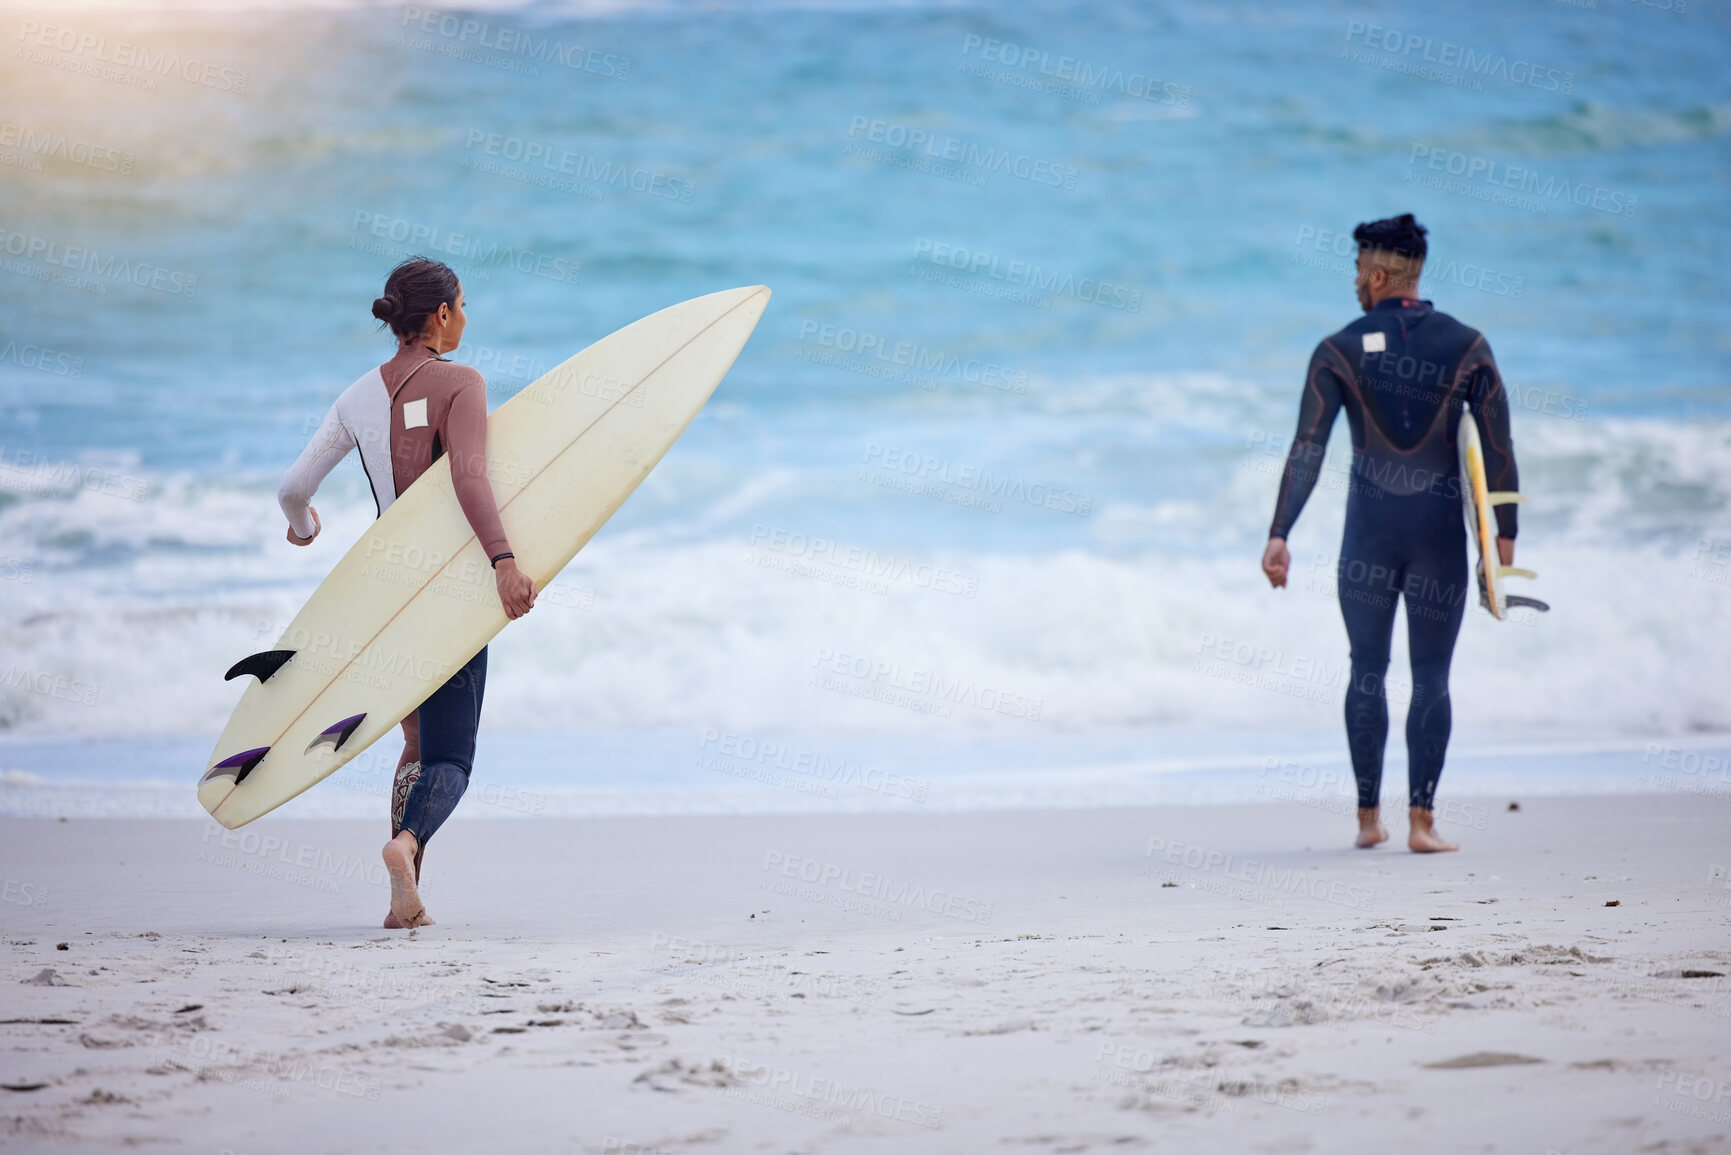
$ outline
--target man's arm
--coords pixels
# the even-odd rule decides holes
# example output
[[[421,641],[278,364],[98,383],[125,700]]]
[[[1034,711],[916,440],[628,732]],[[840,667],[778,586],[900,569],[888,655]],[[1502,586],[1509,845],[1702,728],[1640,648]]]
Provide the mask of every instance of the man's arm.
[[[1319,479],[1330,433],[1341,405],[1342,385],[1326,341],[1314,354],[1308,370],[1296,429],[1282,476],[1269,536],[1285,540]]]
[[[1338,371],[1331,363],[1330,348],[1325,341],[1314,354],[1308,369],[1297,425],[1280,483],[1268,542],[1261,566],[1273,587],[1278,588],[1285,586],[1290,559],[1286,538],[1319,479],[1328,439],[1341,405],[1342,389]]]
[[[313,494],[335,466],[356,444],[351,432],[339,417],[337,404],[333,403],[314,436],[280,483],[278,495],[279,505],[289,521],[295,544],[308,544],[317,535],[319,528],[316,513],[309,507]]]
[[[1481,335],[1462,371],[1469,374],[1467,396],[1482,445],[1487,486],[1492,491],[1518,492],[1519,477],[1512,444],[1510,404],[1499,371],[1488,344]],[[1512,558],[1512,545],[1518,531],[1517,504],[1509,503],[1493,507],[1499,539],[1508,539],[1508,552]]]

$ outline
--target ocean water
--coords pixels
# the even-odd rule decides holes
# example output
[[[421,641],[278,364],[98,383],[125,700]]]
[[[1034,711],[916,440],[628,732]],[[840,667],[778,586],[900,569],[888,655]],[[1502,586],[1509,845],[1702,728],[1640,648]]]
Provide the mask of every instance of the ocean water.
[[[274,486],[336,393],[391,352],[367,308],[400,255],[445,255],[464,278],[471,324],[459,358],[483,370],[496,405],[585,344],[650,311],[703,292],[761,281],[776,297],[732,373],[677,447],[523,622],[495,642],[478,779],[501,814],[909,805],[978,806],[1266,796],[1289,763],[1337,778],[1346,643],[1332,589],[1348,449],[1337,427],[1329,472],[1294,533],[1292,588],[1270,592],[1256,565],[1310,348],[1354,316],[1349,231],[1360,220],[1412,210],[1432,231],[1425,296],[1488,335],[1514,396],[1524,506],[1519,554],[1553,613],[1466,621],[1454,674],[1457,789],[1692,789],[1724,799],[1731,718],[1731,351],[1722,263],[1731,246],[1731,22],[1716,7],[1599,0],[1596,5],[780,4],[493,4],[466,10],[348,4],[0,10],[0,772],[0,811],[194,813],[190,787],[239,692],[220,672],[270,642],[373,514],[358,463],[345,463],[318,496],[325,536],[306,551],[286,547]],[[303,811],[378,804],[364,766],[294,803]],[[1404,776],[1396,725],[1388,788]]]

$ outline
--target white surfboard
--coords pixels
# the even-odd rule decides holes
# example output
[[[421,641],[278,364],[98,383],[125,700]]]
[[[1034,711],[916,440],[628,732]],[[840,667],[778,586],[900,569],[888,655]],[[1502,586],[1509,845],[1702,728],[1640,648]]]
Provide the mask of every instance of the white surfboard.
[[[1478,574],[1482,583],[1487,607],[1496,620],[1505,620],[1510,604],[1548,611],[1548,605],[1535,599],[1509,596],[1502,589],[1502,579],[1506,577],[1536,578],[1534,571],[1500,564],[1493,507],[1500,504],[1525,502],[1525,495],[1512,492],[1490,491],[1487,484],[1482,445],[1471,411],[1463,411],[1457,432],[1464,506],[1469,529],[1478,550]]]
[[[225,827],[238,828],[307,790],[396,726],[507,624],[489,564],[455,497],[449,470],[436,465],[409,487],[341,559],[272,649],[240,661],[228,675],[253,677],[216,746],[198,789],[199,802]],[[613,333],[548,372],[489,416],[487,440],[489,471],[499,510],[519,567],[539,589],[547,585],[646,477],[709,398],[753,331],[771,295],[765,286],[752,286],[707,295],[665,309]]]

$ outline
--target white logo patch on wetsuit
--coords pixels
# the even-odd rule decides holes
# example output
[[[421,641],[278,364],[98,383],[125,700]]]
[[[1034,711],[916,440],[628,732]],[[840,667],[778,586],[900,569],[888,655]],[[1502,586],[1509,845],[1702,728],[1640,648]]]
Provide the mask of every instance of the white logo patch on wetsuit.
[[[404,429],[412,429],[425,427],[429,424],[428,417],[428,401],[425,397],[418,400],[405,403],[403,407],[404,423]],[[1379,341],[1382,334],[1378,334]]]
[[[1380,353],[1386,351],[1386,334],[1378,331],[1364,333],[1363,338],[1363,353]]]

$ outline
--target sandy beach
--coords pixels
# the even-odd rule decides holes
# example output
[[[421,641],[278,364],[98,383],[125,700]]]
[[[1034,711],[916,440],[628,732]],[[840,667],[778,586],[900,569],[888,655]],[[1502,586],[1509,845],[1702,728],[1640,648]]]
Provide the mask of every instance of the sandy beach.
[[[136,1147],[242,1153],[403,1149],[561,1151],[601,1152],[1158,1151],[1718,1152],[1731,1150],[1731,811],[1716,800],[1638,796],[1484,801],[1476,828],[1443,826],[1466,850],[1441,857],[1343,848],[1343,817],[1288,805],[929,815],[638,818],[454,822],[430,849],[424,896],[438,924],[409,934],[378,929],[387,904],[376,823],[266,820],[234,833],[204,822],[0,819],[6,983],[0,1136],[22,1148],[91,1151]]]

